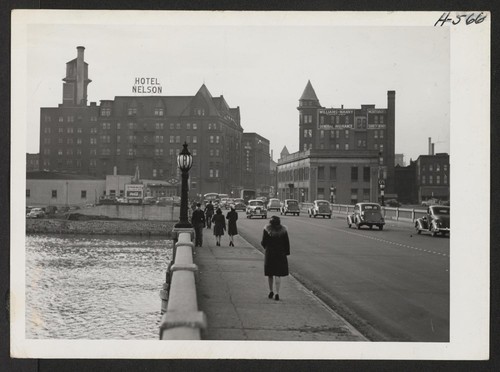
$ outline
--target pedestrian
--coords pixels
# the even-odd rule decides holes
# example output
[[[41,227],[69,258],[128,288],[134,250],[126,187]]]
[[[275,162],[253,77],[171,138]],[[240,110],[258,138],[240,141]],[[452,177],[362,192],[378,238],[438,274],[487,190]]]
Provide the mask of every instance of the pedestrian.
[[[191,224],[193,225],[195,232],[195,247],[201,247],[203,242],[203,229],[205,226],[205,215],[203,211],[201,209],[201,204],[197,202],[196,207],[196,208],[193,212],[191,218]]]
[[[234,247],[234,235],[238,235],[237,226],[238,214],[235,210],[234,205],[230,205],[231,210],[227,213],[226,219],[228,220],[228,234],[230,238],[230,242],[229,245]]]
[[[268,298],[278,300],[280,299],[279,294],[281,281],[281,277],[289,275],[287,256],[290,254],[290,246],[288,233],[286,227],[282,225],[279,216],[272,216],[268,225],[264,228],[262,240],[261,244],[265,250],[264,274],[268,277],[269,293]],[[275,281],[275,289],[276,293],[273,292],[273,278]]]
[[[214,214],[214,207],[211,200],[210,200],[206,206],[205,209],[206,218],[207,224],[207,228],[210,229],[211,227],[212,218]]]
[[[224,231],[226,230],[226,222],[224,217],[220,208],[218,208],[214,216],[213,215],[214,230],[214,234],[216,238],[216,245],[220,247],[221,236],[224,235]]]

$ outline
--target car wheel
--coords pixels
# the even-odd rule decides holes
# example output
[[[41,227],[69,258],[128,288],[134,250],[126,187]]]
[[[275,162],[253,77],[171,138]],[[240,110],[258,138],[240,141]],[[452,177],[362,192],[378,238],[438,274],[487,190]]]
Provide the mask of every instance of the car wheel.
[[[373,225],[369,225],[370,230],[372,230],[373,229]]]
[[[331,215],[329,215],[328,218],[331,219]]]
[[[379,226],[379,230],[383,230],[384,225],[379,225],[378,228]]]
[[[301,213],[297,213],[297,216],[301,215],[299,214]]]

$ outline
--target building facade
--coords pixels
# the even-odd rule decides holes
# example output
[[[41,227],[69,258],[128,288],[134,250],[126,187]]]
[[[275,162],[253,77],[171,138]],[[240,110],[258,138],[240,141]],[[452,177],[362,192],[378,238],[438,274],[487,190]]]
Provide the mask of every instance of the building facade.
[[[39,163],[39,154],[33,154],[27,153],[26,156],[26,170],[29,172],[38,171],[40,170]]]
[[[56,107],[43,107],[40,112],[40,169],[54,171],[89,175],[101,178],[114,173],[115,166],[119,175],[132,175],[139,166],[142,178],[167,182],[174,186],[180,183],[180,175],[175,160],[185,141],[193,157],[193,166],[190,172],[190,196],[202,195],[209,192],[228,193],[233,190],[247,185],[266,193],[270,187],[269,169],[262,164],[269,164],[269,141],[255,133],[249,133],[246,140],[252,148],[249,155],[242,149],[243,137],[239,107],[230,107],[223,96],[213,97],[204,83],[194,96],[117,96],[113,99],[87,103],[87,86],[91,81],[88,76],[88,65],[84,60],[84,47],[77,47],[77,58],[66,63],[66,76],[63,80],[63,102]],[[248,171],[245,165],[250,162]]]
[[[341,108],[326,108],[321,105],[309,80],[299,101],[299,147],[300,151],[313,150],[323,150],[328,152],[332,158],[345,152],[364,153],[369,154],[374,153],[380,153],[385,181],[385,192],[392,195],[395,191],[394,178],[395,154],[395,91],[387,91],[387,108],[377,108],[373,105],[361,105],[361,108],[344,108],[342,104]]]
[[[270,144],[268,140],[256,133],[243,133],[242,140],[242,172],[243,188],[255,190],[257,195],[268,196],[271,190],[270,157]]]
[[[291,198],[304,202],[311,202],[319,199],[341,204],[353,204],[364,201],[378,201],[379,195],[378,185],[379,165],[377,151],[366,152],[354,151],[337,151],[334,157],[329,150],[306,150],[287,155],[282,155],[278,162],[278,197],[282,200]]]

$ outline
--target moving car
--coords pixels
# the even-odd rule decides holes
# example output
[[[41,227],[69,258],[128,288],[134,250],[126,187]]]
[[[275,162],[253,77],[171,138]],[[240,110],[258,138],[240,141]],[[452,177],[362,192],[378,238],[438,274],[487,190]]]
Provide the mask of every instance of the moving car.
[[[364,225],[368,226],[371,230],[375,225],[380,229],[378,230],[383,230],[385,223],[382,213],[380,204],[376,203],[357,203],[354,208],[353,214],[349,215],[347,218],[347,222],[349,229],[354,224],[359,229]]]
[[[432,198],[425,201],[422,201],[421,205],[424,206],[429,206],[439,204],[439,200],[434,198]]]
[[[277,210],[275,211],[280,211],[281,207],[281,203],[279,199],[273,198],[271,199],[270,199],[267,205],[267,206],[268,211]]]
[[[245,211],[246,209],[246,204],[245,204],[243,199],[239,198],[235,198],[234,201],[234,206],[235,210],[241,210]]]
[[[427,214],[419,219],[415,222],[415,227],[417,234],[421,234],[422,231],[430,232],[432,236],[436,236],[439,233],[446,235],[450,233],[450,206],[432,205],[427,208]]]
[[[45,213],[42,208],[32,208],[30,212],[29,213],[28,212],[26,217],[29,218],[43,218],[45,215]]]
[[[310,218],[319,216],[331,218],[332,213],[331,210],[330,204],[328,201],[324,200],[314,200],[313,205],[309,208],[308,209],[308,214]]]
[[[283,203],[283,206],[281,207],[280,214],[283,215],[291,214],[299,216],[300,212],[298,201],[294,199],[285,199]]]
[[[246,216],[247,218],[258,217],[263,218],[267,218],[267,212],[264,201],[262,200],[249,200],[248,204],[246,208]]]

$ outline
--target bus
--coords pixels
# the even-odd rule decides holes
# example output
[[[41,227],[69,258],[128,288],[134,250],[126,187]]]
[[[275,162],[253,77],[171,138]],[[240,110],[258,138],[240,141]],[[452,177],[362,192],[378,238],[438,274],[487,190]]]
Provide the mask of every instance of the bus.
[[[255,190],[251,189],[242,189],[240,193],[240,198],[244,200],[246,205],[247,203],[248,205],[248,201],[256,198],[256,194]]]
[[[219,201],[219,194],[217,193],[206,193],[203,198],[205,203],[209,203],[207,202],[212,201],[212,203],[215,203],[218,199]]]

